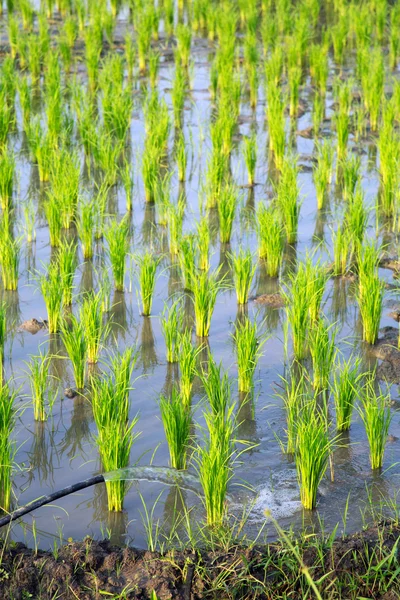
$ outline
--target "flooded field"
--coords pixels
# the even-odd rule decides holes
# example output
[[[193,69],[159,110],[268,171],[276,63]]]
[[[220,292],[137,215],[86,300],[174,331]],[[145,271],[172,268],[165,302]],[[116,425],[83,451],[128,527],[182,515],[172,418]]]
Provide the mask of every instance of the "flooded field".
[[[381,3],[371,3],[371,16],[361,15],[353,23],[349,6],[339,2],[302,2],[288,24],[289,2],[259,3],[222,3],[198,24],[197,1],[172,4],[173,25],[167,20],[169,3],[136,2],[108,7],[104,2],[50,7],[50,17],[36,5],[31,26],[25,0],[10,14],[5,6],[0,22],[0,134],[4,134],[6,105],[15,117],[2,139],[0,180],[5,181],[4,155],[14,156],[14,180],[10,197],[2,201],[1,236],[7,246],[17,239],[19,250],[18,289],[1,289],[5,315],[4,378],[15,391],[15,426],[9,436],[14,446],[11,509],[106,470],[99,455],[99,428],[93,413],[92,383],[110,372],[111,357],[131,347],[136,355],[126,409],[136,437],[128,451],[130,466],[155,467],[148,478],[132,481],[120,511],[109,511],[105,484],[66,497],[14,523],[7,537],[33,547],[52,548],[55,540],[110,537],[113,543],[149,547],[148,526],[163,527],[158,542],[189,537],[183,515],[189,515],[194,527],[206,518],[200,486],[194,490],[164,484],[163,468],[170,467],[170,455],[160,411],[160,397],[170,398],[179,387],[180,365],[168,361],[162,323],[168,306],[178,305],[178,326],[191,332],[197,367],[189,400],[191,419],[187,469],[196,479],[208,430],[205,415],[211,412],[200,374],[209,372],[209,353],[231,381],[232,444],[237,458],[231,465],[226,503],[228,517],[239,520],[248,509],[244,531],[249,538],[274,539],[277,530],[265,515],[270,513],[282,527],[298,530],[311,526],[356,532],[369,518],[371,506],[395,506],[400,477],[400,417],[396,411],[399,403],[400,363],[396,363],[398,290],[395,268],[398,252],[399,175],[386,193],[392,171],[381,158],[395,152],[383,144],[390,138],[399,153],[400,91],[395,35],[400,31],[398,9],[385,4],[383,34],[374,15]],[[323,397],[326,428],[335,442],[318,489],[316,510],[303,509],[294,452],[286,453],[287,423],[284,379],[289,380],[300,372],[309,393]],[[308,346],[318,325],[304,324],[310,336],[304,356],[295,367],[289,303],[299,263],[318,265],[327,275],[317,319],[330,324],[328,339],[335,335],[334,356],[326,358],[329,383],[319,390],[315,383],[316,361]],[[91,291],[100,292],[103,327],[98,361],[85,369],[85,388],[80,393],[65,344],[65,330],[80,322],[84,300]],[[372,470],[362,401],[366,372],[390,390],[390,423],[382,468]],[[376,288],[382,296],[379,340],[386,336],[392,353],[380,342],[365,342],[365,319],[360,311],[360,271],[365,249],[375,247],[379,261],[372,264],[384,286]],[[61,289],[60,244],[76,242],[76,269],[73,274],[72,305],[60,308],[60,322],[51,333],[43,283],[55,264]],[[200,223],[209,237],[209,269],[220,282],[208,336],[196,337],[195,300],[186,283],[196,288],[206,271],[200,269]],[[337,434],[332,374],[350,357],[364,378],[359,380],[350,429]],[[256,324],[260,350],[251,392],[239,392],[236,345],[232,336],[246,319]],[[269,276],[272,254],[260,258],[262,208],[276,206],[282,251],[278,258],[278,277]],[[255,270],[247,303],[238,304],[231,256],[250,249]],[[291,240],[279,185],[285,174],[293,172],[297,183],[298,228]],[[48,361],[44,420],[35,420],[31,387],[34,356],[38,367]],[[156,258],[155,288],[149,317],[144,315],[139,274],[148,253]],[[118,287],[110,250],[120,223],[126,224],[128,243],[122,285]],[[332,151],[331,175],[321,195],[316,180],[318,158],[328,146]],[[221,235],[227,225],[218,196],[223,193],[235,195],[232,235]],[[349,238],[343,274],[332,268],[339,229]],[[142,63],[141,37],[137,32],[153,9],[161,18],[152,27]],[[271,123],[284,118],[283,154],[271,147]],[[160,135],[163,119],[166,123],[165,147],[154,161],[149,148],[152,136]],[[359,199],[361,237],[343,225]],[[377,100],[367,97],[369,79],[384,77]],[[88,50],[89,37],[100,29],[100,45],[94,61]],[[255,152],[254,182],[250,179],[245,150]],[[343,57],[334,32],[345,26]],[[343,113],[348,120],[347,139],[338,123]],[[183,149],[187,161],[185,177],[180,176]],[[77,191],[73,189],[71,170],[78,169]],[[284,108],[271,116],[274,97]],[[277,30],[268,32],[268,10]],[[326,67],[326,82],[314,73]],[[179,84],[183,90],[182,110],[178,96]],[[75,193],[70,212],[63,209]],[[83,9],[85,29],[78,29]],[[360,31],[365,17],[366,41]],[[87,246],[93,246],[93,257],[87,257]],[[226,64],[232,69],[224,83]],[[53,214],[54,197],[59,216]],[[297,93],[294,71],[298,71]]]

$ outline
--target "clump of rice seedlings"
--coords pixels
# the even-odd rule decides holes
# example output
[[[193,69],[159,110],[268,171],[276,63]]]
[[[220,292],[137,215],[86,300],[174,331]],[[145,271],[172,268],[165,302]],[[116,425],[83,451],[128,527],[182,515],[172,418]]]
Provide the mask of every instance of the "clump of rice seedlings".
[[[291,118],[297,116],[299,104],[299,92],[302,76],[302,71],[301,67],[297,65],[292,65],[288,70],[289,97],[289,113]]]
[[[83,324],[72,314],[68,324],[64,323],[61,327],[61,338],[68,356],[71,361],[73,370],[76,388],[79,390],[83,390],[85,385],[86,365],[87,359],[87,335],[84,330]]]
[[[380,279],[377,270],[377,266],[379,258],[377,250],[372,246],[366,246],[359,260],[358,270],[359,282],[357,294],[357,298],[362,319],[363,325],[363,340],[370,344],[375,344],[378,336],[380,321],[382,312],[383,298],[385,284]]]
[[[13,153],[7,148],[0,150],[0,203],[3,211],[7,210],[11,207],[13,190],[14,179],[15,161]]]
[[[101,169],[103,173],[103,182],[110,187],[116,184],[118,180],[119,169],[118,167],[120,159],[124,146],[124,140],[116,140],[107,132],[102,129],[99,133],[93,132],[94,138],[92,142],[92,152],[95,165]]]
[[[180,392],[183,403],[187,405],[190,405],[191,394],[194,378],[196,374],[196,363],[197,357],[201,351],[202,347],[195,348],[192,343],[191,338],[191,332],[189,329],[185,329],[179,336],[179,348],[178,359],[180,375]]]
[[[334,276],[343,276],[348,272],[349,266],[349,262],[352,251],[352,240],[350,235],[346,226],[342,224],[332,231],[333,251],[333,260],[332,271]]]
[[[38,275],[39,286],[47,309],[48,325],[48,329],[50,334],[59,332],[62,316],[62,304],[64,291],[62,285],[60,285],[60,274],[57,262],[51,262],[48,266],[47,273],[42,273]]]
[[[280,179],[276,189],[276,203],[281,215],[283,228],[285,232],[288,244],[294,244],[297,239],[298,224],[300,212],[299,191],[297,181],[297,167],[296,158],[289,156],[284,159],[282,166],[282,170]]]
[[[96,294],[92,293],[85,294],[79,312],[80,321],[83,329],[87,351],[87,360],[89,364],[95,364],[98,362],[103,340],[106,338],[109,331],[109,325],[103,325],[103,295],[101,291]]]
[[[63,306],[69,306],[72,304],[73,288],[74,274],[78,264],[77,257],[77,247],[75,242],[64,241],[60,244],[57,257],[60,274],[61,283],[63,290]]]
[[[359,411],[362,420],[365,428],[369,444],[369,453],[371,468],[376,469],[382,468],[387,438],[392,417],[390,409],[390,392],[384,393],[381,389],[377,392],[374,386],[374,376],[368,378],[362,394],[362,406]]]
[[[97,443],[103,468],[107,472],[114,471],[129,466],[131,448],[138,435],[134,430],[139,418],[135,417],[129,423],[129,382],[134,364],[132,348],[128,348],[123,355],[114,359],[112,366],[111,373],[104,374],[101,378],[92,378],[92,400],[93,414],[98,430]],[[106,480],[108,504],[109,511],[122,512],[124,499],[128,489],[128,483],[123,479]]]
[[[317,207],[320,211],[324,207],[327,195],[327,191],[332,179],[333,165],[333,158],[334,154],[332,145],[326,142],[317,146],[317,162],[314,167],[313,171],[313,175],[317,198]]]
[[[171,204],[170,199],[170,191],[171,183],[172,171],[168,171],[163,177],[159,176],[157,182],[155,189],[155,203],[157,211],[157,216],[158,224],[165,227],[168,223],[168,218],[169,208]]]
[[[365,205],[364,198],[364,193],[360,184],[358,184],[354,193],[349,199],[344,217],[344,224],[347,228],[347,233],[351,240],[352,246],[353,254],[359,252],[359,250],[363,245],[368,222],[368,210]]]
[[[192,419],[190,407],[184,403],[180,394],[175,385],[172,390],[170,399],[163,396],[160,397],[160,412],[169,449],[170,461],[170,466],[178,470],[182,470],[187,468],[187,456],[190,442],[191,422]]]
[[[49,357],[41,353],[37,356],[32,356],[30,363],[27,363],[32,400],[35,421],[46,421],[48,417],[46,410],[46,396],[48,405],[51,411],[51,408],[55,399],[55,394],[52,398],[50,395],[49,384],[50,375],[49,374],[50,362]]]
[[[228,173],[229,167],[229,157],[223,152],[221,148],[213,148],[213,151],[207,161],[206,182],[206,206],[208,210],[216,207],[218,203],[223,185]]]
[[[336,427],[337,431],[347,431],[350,429],[351,421],[355,403],[358,393],[357,388],[360,378],[360,358],[355,359],[351,356],[347,361],[336,362],[333,372],[333,378],[331,388],[336,414]]]
[[[136,255],[134,258],[139,268],[139,280],[140,292],[142,303],[142,316],[150,316],[154,291],[156,279],[156,274],[157,268],[161,260],[161,257],[155,257],[152,252],[148,251],[141,255]]]
[[[149,76],[149,80],[151,89],[156,88],[157,84],[159,70],[160,58],[160,53],[156,51],[150,51],[148,58],[149,70],[148,68]]]
[[[280,268],[282,262],[284,247],[283,230],[279,214],[275,208],[267,208],[264,204],[259,204],[257,211],[257,225],[258,247],[259,257],[266,260],[266,265],[267,275],[271,277],[278,277]]]
[[[343,196],[345,200],[348,200],[353,194],[359,181],[361,164],[360,158],[356,155],[352,155],[349,157],[341,160],[340,165],[342,171],[343,191]]]
[[[230,242],[237,204],[238,200],[235,185],[227,183],[221,189],[218,205],[219,224],[220,232],[220,239],[221,243],[228,243]]]
[[[84,260],[90,260],[93,256],[93,248],[95,224],[95,205],[93,201],[87,202],[82,201],[80,207],[79,215],[76,221],[77,229],[81,244],[82,252]]]
[[[186,68],[189,66],[190,55],[192,35],[191,28],[187,25],[181,23],[176,27],[177,49],[177,57],[180,61],[182,66]]]
[[[307,275],[304,267],[300,264],[297,273],[289,275],[290,285],[289,290],[283,292],[286,303],[286,310],[287,320],[292,332],[293,350],[295,356],[297,360],[302,360],[306,356],[308,348],[308,331],[310,319],[309,310],[309,292]]]
[[[228,373],[224,371],[221,361],[218,365],[209,351],[209,353],[206,368],[203,367],[200,376],[211,410],[214,415],[225,415],[231,403],[231,382]]]
[[[52,193],[49,193],[47,199],[44,204],[44,212],[47,220],[49,231],[50,245],[54,248],[59,246],[61,242],[62,234],[61,236],[62,228],[62,219],[61,208],[57,199]]]
[[[329,47],[327,43],[321,44],[312,44],[309,50],[310,70],[310,74],[314,85],[322,96],[324,96],[326,92],[327,82],[329,73],[328,60],[328,51]]]
[[[312,119],[314,135],[317,139],[322,124],[325,116],[325,97],[318,93],[316,93],[314,97],[312,113]]]
[[[187,81],[185,72],[182,66],[177,62],[175,70],[175,75],[171,92],[171,97],[174,115],[174,123],[176,128],[180,128],[182,124],[182,115],[184,106],[186,91],[186,85]]]
[[[115,219],[110,222],[104,232],[104,236],[108,244],[108,254],[112,269],[115,289],[122,292],[124,289],[124,281],[126,265],[126,258],[129,248],[129,224],[127,219],[123,218],[119,223]]]
[[[257,159],[257,138],[255,132],[250,136],[245,136],[243,139],[243,147],[242,151],[248,175],[248,185],[253,186],[255,182],[255,175]]]
[[[312,402],[301,410],[297,427],[295,459],[297,475],[300,489],[300,497],[303,507],[307,510],[311,510],[315,508],[317,503],[317,494],[319,485],[326,471],[333,444],[332,440],[330,440],[326,425],[326,420],[316,408],[315,402]]]
[[[179,243],[182,236],[182,231],[185,208],[185,200],[183,196],[181,196],[176,204],[170,204],[168,208],[168,216],[169,238],[169,247],[171,255],[174,256],[178,255],[179,251]]]
[[[270,149],[273,154],[276,166],[279,171],[282,168],[284,161],[286,141],[285,124],[285,104],[281,96],[280,88],[277,86],[269,86],[267,88],[267,117],[269,129],[269,145]]]
[[[166,354],[167,362],[174,363],[178,361],[180,351],[179,347],[180,341],[180,337],[183,326],[183,313],[182,306],[179,300],[177,300],[169,307],[165,306],[162,314],[161,323],[161,327],[166,346]]]
[[[241,247],[238,253],[230,255],[230,257],[238,304],[242,305],[248,303],[249,294],[251,285],[256,268],[256,264],[253,263],[253,257],[252,253],[249,249],[245,251]]]
[[[218,292],[223,288],[223,282],[218,279],[219,270],[212,272],[203,271],[198,273],[197,278],[197,282],[193,289],[193,299],[195,315],[196,333],[197,337],[208,337],[211,324],[211,320],[215,305]]]
[[[237,322],[235,326],[235,330],[232,336],[234,342],[237,359],[238,371],[238,392],[250,393],[253,388],[254,382],[254,375],[258,361],[262,354],[262,346],[266,340],[259,341],[257,327],[257,323],[253,323],[247,318],[242,322]]]
[[[12,484],[11,482],[12,466],[16,451],[15,445],[11,440],[11,435],[13,431],[15,423],[15,410],[14,405],[17,394],[15,390],[11,391],[7,383],[0,387],[0,459],[2,467],[0,470],[0,501],[2,509],[6,512],[10,511]]]
[[[24,204],[22,209],[24,216],[24,231],[26,238],[27,243],[30,244],[36,240],[35,217],[36,219],[35,209],[32,201],[28,201],[28,202]]]
[[[348,113],[340,111],[334,114],[334,119],[337,135],[337,158],[339,163],[346,156],[349,133],[350,119]]]
[[[313,385],[316,392],[324,391],[328,388],[330,375],[335,358],[337,353],[337,349],[335,345],[335,339],[336,333],[332,325],[328,326],[323,318],[314,321],[309,333],[309,348],[312,360],[313,368]]]
[[[192,291],[195,279],[197,256],[197,247],[195,234],[189,234],[182,237],[180,241],[180,249],[178,256],[180,266],[183,277],[185,291]]]
[[[198,268],[204,271],[208,271],[210,267],[209,252],[210,254],[210,229],[207,217],[206,215],[203,215],[197,224],[196,228],[197,234],[198,264]]]
[[[5,290],[15,291],[18,287],[19,265],[20,259],[21,243],[19,238],[13,238],[7,226],[3,221],[1,228],[0,235],[0,261],[2,282]]]
[[[311,321],[314,322],[319,319],[322,299],[329,276],[326,266],[318,261],[316,264],[313,264],[311,259],[307,256],[305,263],[299,265],[299,269],[305,269],[305,277],[307,284],[309,299],[309,312]]]
[[[286,445],[280,444],[283,452],[293,455],[296,449],[297,429],[300,414],[303,406],[309,398],[308,394],[307,382],[303,368],[298,376],[291,368],[288,378],[282,378],[283,386],[282,392],[276,394],[283,401],[286,414],[286,427],[285,431],[286,437]]]
[[[234,432],[233,413],[234,408],[232,404],[226,414],[221,412],[217,414],[210,412],[204,413],[208,434],[205,444],[198,448],[198,473],[203,491],[207,525],[212,526],[218,526],[222,524],[227,511],[226,498],[228,484],[233,474],[232,463],[234,455],[233,436]]]
[[[178,136],[177,140],[175,144],[175,149],[174,154],[177,166],[178,172],[178,180],[181,182],[185,181],[186,177],[187,163],[187,155],[185,139],[183,132],[181,132]]]
[[[0,305],[0,382],[3,383],[3,372],[4,354],[4,350],[7,331],[7,321],[6,306],[3,301]]]
[[[365,107],[369,113],[369,118],[372,131],[377,131],[382,98],[384,90],[384,62],[381,48],[377,48],[369,52],[362,64],[361,71],[361,82]]]
[[[120,170],[120,173],[125,193],[125,201],[126,209],[128,212],[132,211],[133,205],[133,177],[132,170],[131,166],[127,160],[123,166]]]

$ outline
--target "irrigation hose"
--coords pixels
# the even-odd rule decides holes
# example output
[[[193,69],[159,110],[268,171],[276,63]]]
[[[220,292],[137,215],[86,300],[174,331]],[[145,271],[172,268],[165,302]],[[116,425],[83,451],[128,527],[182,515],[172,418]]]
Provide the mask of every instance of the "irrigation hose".
[[[105,481],[104,475],[100,474],[85,480],[62,489],[57,492],[41,497],[33,501],[1,518],[0,519],[0,528],[19,518],[39,508],[44,505],[51,503],[70,494],[81,490],[99,483],[104,483]]]

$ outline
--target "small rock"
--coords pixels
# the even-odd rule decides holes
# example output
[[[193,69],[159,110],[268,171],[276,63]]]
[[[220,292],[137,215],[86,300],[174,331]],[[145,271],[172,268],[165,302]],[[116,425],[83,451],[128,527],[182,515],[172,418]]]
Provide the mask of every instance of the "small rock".
[[[285,302],[281,294],[277,293],[271,294],[264,294],[257,297],[253,299],[256,304],[260,304],[269,306],[273,308],[280,308],[285,306]]]
[[[25,321],[19,326],[19,330],[26,331],[34,335],[39,331],[48,327],[48,323],[46,320],[40,321],[35,318],[32,318],[32,319]]]
[[[67,398],[72,399],[78,396],[78,392],[75,390],[71,388],[67,388],[64,390],[64,394]]]

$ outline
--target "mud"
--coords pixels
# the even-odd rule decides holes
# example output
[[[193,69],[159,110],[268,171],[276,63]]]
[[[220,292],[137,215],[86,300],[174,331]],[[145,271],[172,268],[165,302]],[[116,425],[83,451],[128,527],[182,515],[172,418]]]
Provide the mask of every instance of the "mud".
[[[398,348],[398,339],[399,333],[398,328],[388,326],[381,329],[379,338],[375,345],[370,347],[369,352],[378,359],[383,361],[381,365],[378,366],[377,375],[380,380],[385,380],[391,383],[400,384],[400,351]],[[394,312],[389,314],[393,319],[396,312]]]
[[[253,299],[254,303],[269,306],[273,308],[280,308],[286,305],[283,296],[277,292],[272,294],[263,294],[254,298]]]
[[[114,546],[108,541],[97,542],[87,537],[83,542],[71,542],[52,552],[35,551],[20,543],[2,549],[2,562],[0,568],[0,597],[16,600],[31,598],[49,600],[54,598],[92,600],[106,597],[130,599],[150,599],[154,591],[158,599],[198,600],[204,598],[303,598],[301,587],[303,582],[299,563],[290,550],[278,544],[254,547],[233,546],[227,551],[210,551],[200,550],[170,551],[164,554]],[[300,542],[298,548],[304,564],[309,570],[315,581],[321,579],[320,592],[336,589],[341,592],[338,598],[349,598],[356,587],[358,597],[387,600],[399,597],[400,582],[396,575],[399,558],[398,543],[400,527],[390,523],[382,523],[358,534],[337,540],[331,546],[322,540],[315,539],[310,543]],[[369,569],[375,568],[380,586],[366,576]],[[391,560],[385,560],[385,569],[378,569],[379,561],[391,554]]]

